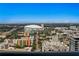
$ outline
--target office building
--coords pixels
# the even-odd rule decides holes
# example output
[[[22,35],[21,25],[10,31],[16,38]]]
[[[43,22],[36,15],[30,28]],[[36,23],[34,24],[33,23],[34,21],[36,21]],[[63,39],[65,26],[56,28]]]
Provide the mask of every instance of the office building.
[[[79,51],[79,37],[75,36],[76,37],[71,38],[70,43],[70,45],[69,48],[70,46],[69,50],[72,51]]]

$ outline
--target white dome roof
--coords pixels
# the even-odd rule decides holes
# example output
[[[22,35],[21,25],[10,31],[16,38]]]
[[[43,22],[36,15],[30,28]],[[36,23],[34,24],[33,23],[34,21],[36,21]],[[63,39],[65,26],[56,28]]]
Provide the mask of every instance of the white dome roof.
[[[24,27],[31,28],[39,28],[39,29],[43,27],[36,25],[28,25]]]

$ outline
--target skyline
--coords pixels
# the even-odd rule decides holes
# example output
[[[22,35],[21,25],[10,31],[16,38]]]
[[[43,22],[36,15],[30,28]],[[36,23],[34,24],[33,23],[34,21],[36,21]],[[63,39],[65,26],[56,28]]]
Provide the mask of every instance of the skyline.
[[[51,23],[79,23],[78,19],[79,21],[79,4],[75,4],[71,3],[73,4],[69,4],[67,3],[68,4],[60,3],[62,4],[58,3],[50,3],[52,4],[48,3],[47,4],[45,3],[34,3],[36,4],[32,3],[24,3],[26,4],[20,3],[22,4],[18,3],[1,3],[0,6],[0,23],[48,23],[46,22]]]

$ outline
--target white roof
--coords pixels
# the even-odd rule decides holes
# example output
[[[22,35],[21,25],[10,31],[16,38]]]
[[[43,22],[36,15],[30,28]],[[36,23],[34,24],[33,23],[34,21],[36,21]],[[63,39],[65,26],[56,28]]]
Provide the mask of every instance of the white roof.
[[[35,25],[28,25],[24,27],[33,28],[43,28],[41,26]]]

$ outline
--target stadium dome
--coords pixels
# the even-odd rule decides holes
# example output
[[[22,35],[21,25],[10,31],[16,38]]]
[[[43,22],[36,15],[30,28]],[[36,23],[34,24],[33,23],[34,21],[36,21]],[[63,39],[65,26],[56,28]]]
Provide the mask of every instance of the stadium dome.
[[[24,31],[26,32],[30,31],[34,31],[43,30],[43,27],[42,27],[38,25],[28,25],[24,27]]]
[[[43,27],[36,25],[28,25],[24,27],[29,28],[38,28],[39,29]]]

